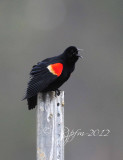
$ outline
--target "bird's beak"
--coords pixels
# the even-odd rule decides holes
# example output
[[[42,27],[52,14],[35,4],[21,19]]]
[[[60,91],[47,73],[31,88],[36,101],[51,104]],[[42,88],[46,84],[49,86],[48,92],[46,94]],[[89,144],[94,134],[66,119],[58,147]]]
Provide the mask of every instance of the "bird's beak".
[[[77,56],[78,57],[83,59],[83,56],[78,53]]]
[[[78,49],[77,48],[78,52],[80,52],[84,53],[84,50],[82,49]],[[78,57],[83,59],[83,56],[79,53],[77,55]]]

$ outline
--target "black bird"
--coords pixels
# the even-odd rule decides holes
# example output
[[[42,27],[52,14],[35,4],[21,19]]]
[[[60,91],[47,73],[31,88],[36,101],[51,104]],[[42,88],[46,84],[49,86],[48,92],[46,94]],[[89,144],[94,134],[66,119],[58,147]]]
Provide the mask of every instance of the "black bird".
[[[74,70],[75,68],[75,64],[80,56],[82,59],[82,57],[78,52],[83,49],[77,49],[76,47],[72,46],[70,46],[61,54],[57,56],[49,58],[46,59],[38,63],[36,64],[38,65],[34,65],[30,73],[30,80],[28,83],[26,94],[23,100],[26,99],[27,99],[28,104],[28,108],[29,110],[35,108],[35,107],[37,104],[37,96],[38,92],[40,92],[55,91],[59,96],[60,92],[58,89],[65,81],[67,81],[71,74]]]

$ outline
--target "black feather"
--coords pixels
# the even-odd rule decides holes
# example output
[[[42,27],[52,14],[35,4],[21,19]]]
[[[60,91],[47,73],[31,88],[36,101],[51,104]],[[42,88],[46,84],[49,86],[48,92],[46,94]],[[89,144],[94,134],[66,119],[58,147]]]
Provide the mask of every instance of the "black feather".
[[[37,104],[37,96],[38,92],[42,92],[53,91],[57,90],[65,81],[67,81],[70,76],[70,75],[73,71],[75,67],[75,63],[78,59],[78,51],[76,47],[72,46],[70,47],[68,47],[61,55],[49,58],[46,59],[41,62],[38,62],[37,65],[34,65],[30,73],[30,79],[28,83],[26,94],[23,100],[26,99],[27,99],[28,104],[28,108],[29,110],[35,108],[35,107]],[[60,63],[63,65],[63,69],[61,75],[59,76],[55,75],[49,71],[49,70],[47,67],[52,64],[56,64],[54,63]]]

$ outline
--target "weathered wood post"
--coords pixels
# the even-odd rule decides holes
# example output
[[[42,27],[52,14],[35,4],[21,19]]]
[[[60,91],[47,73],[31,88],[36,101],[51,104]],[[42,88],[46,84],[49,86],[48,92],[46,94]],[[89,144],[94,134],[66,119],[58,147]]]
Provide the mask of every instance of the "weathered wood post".
[[[55,92],[53,91],[49,92],[48,92],[45,94],[39,93],[38,96],[37,115],[37,160],[64,160],[64,91],[61,91],[59,96],[55,96]]]

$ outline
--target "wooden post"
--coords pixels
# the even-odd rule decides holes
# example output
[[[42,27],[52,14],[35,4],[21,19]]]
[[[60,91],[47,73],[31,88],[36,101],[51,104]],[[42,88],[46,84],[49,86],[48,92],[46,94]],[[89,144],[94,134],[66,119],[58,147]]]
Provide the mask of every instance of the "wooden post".
[[[59,96],[56,96],[55,98],[55,92],[53,91],[45,93],[39,93],[38,96],[37,115],[37,160],[64,160],[64,91],[61,91]]]

